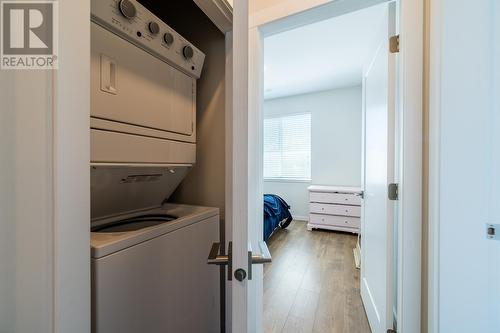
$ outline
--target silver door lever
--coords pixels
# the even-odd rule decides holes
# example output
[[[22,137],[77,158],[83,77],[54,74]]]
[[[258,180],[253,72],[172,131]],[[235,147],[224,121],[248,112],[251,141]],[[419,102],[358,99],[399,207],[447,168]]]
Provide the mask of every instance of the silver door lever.
[[[209,254],[207,261],[208,264],[219,265],[227,265],[229,261],[229,256],[227,255],[221,255],[219,254],[220,248],[220,243],[213,243],[212,247]]]
[[[228,266],[228,280],[232,280],[232,242],[229,242],[227,255],[225,254],[220,254],[221,243],[213,243],[209,255],[207,259],[207,264],[213,265],[217,265],[221,266],[226,265]],[[249,249],[248,254],[248,279],[251,280],[252,278],[252,264],[263,264],[272,262],[272,257],[266,243],[263,241],[259,242],[260,254],[254,255],[251,248]]]
[[[252,265],[255,264],[263,264],[272,262],[272,257],[266,243],[264,241],[260,241],[259,243],[259,247],[261,252],[261,254],[257,255],[253,255],[253,253],[250,244],[249,247],[248,256],[249,260],[248,265],[248,280],[252,280]]]
[[[259,243],[259,247],[261,252],[261,254],[257,255],[252,255],[252,259],[251,263],[254,264],[261,264],[268,263],[272,262],[272,257],[269,250],[267,245],[264,241],[260,241]]]
[[[207,264],[216,265],[227,265],[228,267],[228,280],[231,281],[232,279],[232,242],[229,242],[228,247],[228,253],[227,255],[221,254],[219,254],[220,250],[220,243],[213,243],[212,247],[210,251],[209,256],[207,260]]]

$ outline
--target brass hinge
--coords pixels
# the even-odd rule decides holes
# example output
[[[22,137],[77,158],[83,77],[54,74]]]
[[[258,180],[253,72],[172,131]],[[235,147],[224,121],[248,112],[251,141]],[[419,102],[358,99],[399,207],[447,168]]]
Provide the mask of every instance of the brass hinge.
[[[391,53],[399,53],[399,47],[400,37],[399,35],[395,35],[395,36],[390,37],[389,42],[389,49]]]

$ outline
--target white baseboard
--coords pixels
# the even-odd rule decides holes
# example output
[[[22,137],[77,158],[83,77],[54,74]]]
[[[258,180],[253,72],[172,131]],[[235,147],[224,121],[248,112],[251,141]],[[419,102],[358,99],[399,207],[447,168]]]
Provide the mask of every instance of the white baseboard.
[[[309,220],[309,216],[298,216],[294,215],[293,218],[293,220],[308,222]]]

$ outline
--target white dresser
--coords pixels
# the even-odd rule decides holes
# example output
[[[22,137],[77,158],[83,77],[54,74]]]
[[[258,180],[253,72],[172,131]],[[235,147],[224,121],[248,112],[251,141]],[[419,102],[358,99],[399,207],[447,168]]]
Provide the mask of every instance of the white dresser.
[[[355,233],[359,233],[360,229],[360,223],[362,199],[362,193],[361,188],[355,187],[324,186],[320,185],[313,185],[308,187],[309,193],[309,203],[310,207],[309,220],[307,227],[309,231],[316,228],[349,232]]]

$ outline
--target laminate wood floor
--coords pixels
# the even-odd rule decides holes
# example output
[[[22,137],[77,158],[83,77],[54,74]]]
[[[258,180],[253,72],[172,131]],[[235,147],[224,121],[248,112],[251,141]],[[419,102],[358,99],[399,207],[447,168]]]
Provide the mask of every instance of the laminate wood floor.
[[[276,231],[267,244],[273,257],[273,263],[264,266],[264,333],[295,332],[338,333],[371,333],[359,291],[359,270],[355,269],[352,249],[356,243],[356,236],[350,234],[316,230],[309,232],[306,228],[306,222],[300,221],[293,221],[287,229]]]

